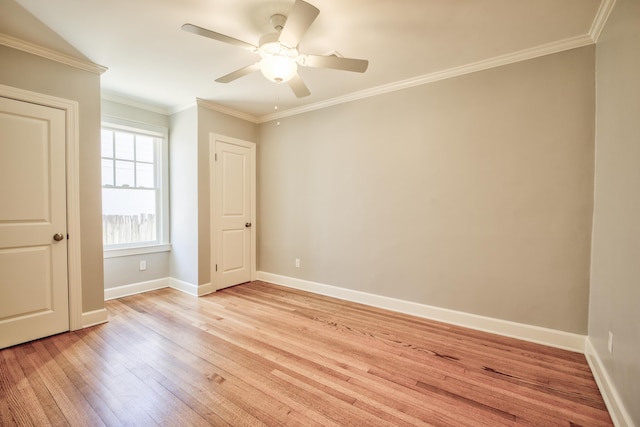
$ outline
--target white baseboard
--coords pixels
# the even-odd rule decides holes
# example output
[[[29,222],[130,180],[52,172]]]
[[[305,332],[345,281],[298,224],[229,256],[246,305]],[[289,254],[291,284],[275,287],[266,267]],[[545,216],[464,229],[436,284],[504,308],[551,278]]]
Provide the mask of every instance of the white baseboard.
[[[105,301],[159,289],[169,287],[194,296],[202,296],[216,291],[211,283],[204,284],[199,286],[183,281],[169,277],[136,283],[110,288],[105,289],[104,294]]]
[[[257,279],[293,288],[377,307],[416,316],[483,331],[577,352],[584,353],[586,336],[582,335],[482,316],[397,299],[333,286],[260,271],[257,275]]]
[[[616,427],[634,427],[634,424],[619,395],[617,390],[607,372],[601,359],[592,344],[588,336],[585,345],[585,354],[590,367],[600,391],[602,395],[610,415]]]
[[[85,328],[108,322],[107,310],[103,308],[103,309],[96,310],[82,313],[82,328]]]
[[[191,295],[196,296],[202,296],[214,292],[213,284],[209,283],[201,285],[195,285],[187,282],[172,278],[170,278],[170,282],[169,286],[172,288]]]
[[[194,296],[198,296],[198,286],[185,281],[179,280],[174,278],[170,278],[170,282],[169,286],[172,288],[188,294]]]
[[[208,284],[199,285],[198,288],[198,296],[202,296],[215,292],[215,290],[212,283],[206,283]]]
[[[170,278],[165,278],[147,281],[126,285],[105,289],[104,296],[105,301],[154,290],[165,288],[170,286]]]

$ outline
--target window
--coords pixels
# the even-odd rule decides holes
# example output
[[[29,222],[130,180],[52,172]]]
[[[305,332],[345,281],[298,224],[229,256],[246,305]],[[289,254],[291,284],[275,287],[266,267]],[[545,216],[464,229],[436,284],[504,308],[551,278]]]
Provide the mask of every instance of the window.
[[[144,248],[168,244],[168,204],[166,163],[167,141],[167,130],[150,126],[125,124],[125,120],[103,119],[101,137],[103,241],[105,250]]]

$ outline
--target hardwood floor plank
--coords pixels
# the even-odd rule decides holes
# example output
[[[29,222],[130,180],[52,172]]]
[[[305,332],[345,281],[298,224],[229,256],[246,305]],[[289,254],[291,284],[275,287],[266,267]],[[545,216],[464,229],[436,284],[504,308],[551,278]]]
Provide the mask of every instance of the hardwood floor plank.
[[[583,355],[349,302],[260,282],[251,282],[196,299],[169,288],[106,302],[110,323],[0,350],[0,425],[179,425],[252,426],[275,425],[308,426],[510,426],[613,425]]]
[[[10,348],[2,351],[2,356],[0,360],[0,383],[2,387],[2,396],[8,405],[8,411],[3,410],[3,425],[40,425],[49,424],[48,418],[35,393],[16,356],[16,348]],[[51,418],[55,418],[54,414]]]
[[[127,357],[110,346],[108,342],[102,339],[102,335],[96,333],[92,331],[88,331],[81,339],[107,364],[116,364],[123,367],[130,375],[134,375],[148,388],[148,392],[152,393],[157,402],[163,406],[161,413],[168,413],[170,418],[177,418],[183,421],[187,425],[200,426],[209,425],[212,420],[208,420],[201,416],[195,411],[175,393],[175,388],[167,387],[167,383],[163,381],[164,377],[146,363],[140,363],[137,357]],[[154,420],[158,421],[158,418],[154,416]],[[214,420],[220,424],[221,420]]]
[[[231,425],[262,425],[254,415],[243,410],[234,401],[229,399],[229,393],[225,393],[221,389],[231,387],[225,378],[226,373],[222,372],[214,365],[194,356],[191,350],[187,351],[193,339],[192,334],[186,334],[184,330],[174,331],[176,339],[180,337],[185,340],[175,347],[176,341],[165,341],[164,337],[155,330],[149,327],[144,336],[125,324],[121,324],[119,329],[115,331],[123,345],[119,350],[127,354],[131,357],[141,359],[148,367],[154,367],[157,375],[162,375],[168,380],[172,380],[173,384],[169,389],[175,390],[174,385],[181,388],[181,395],[187,394],[200,404],[195,406],[201,409],[213,405],[216,409],[215,416],[225,423]],[[189,398],[190,404],[195,403]],[[190,379],[185,382],[182,378]]]
[[[199,360],[216,360],[216,369],[229,379],[236,378],[231,372],[243,372],[255,374],[249,376],[245,375],[244,381],[249,385],[256,388],[260,392],[265,394],[256,400],[258,405],[252,410],[257,409],[261,404],[270,403],[274,400],[268,397],[274,397],[272,390],[278,391],[280,397],[291,393],[291,390],[284,388],[279,384],[273,384],[271,389],[265,389],[263,383],[268,381],[267,376],[274,366],[253,358],[253,355],[234,345],[198,330],[192,331],[201,335],[196,339],[191,339],[172,329],[169,322],[167,328],[163,328],[162,322],[152,322],[152,326],[156,327],[155,332],[165,334],[173,340],[185,346],[191,344],[190,350],[196,357],[192,362]],[[293,399],[288,402],[293,402],[298,411],[317,419],[323,425],[327,425],[328,420],[321,416],[316,417],[311,414],[306,406],[300,404]],[[297,414],[287,411],[286,415],[289,419]],[[244,402],[243,396],[236,396],[239,401]],[[241,360],[243,363],[238,363],[233,359]],[[218,352],[221,348],[223,350],[222,354]],[[229,359],[224,355],[232,355]],[[226,386],[230,384],[225,381]]]
[[[263,350],[262,356],[272,360],[276,363],[307,376],[313,377],[313,372],[322,373],[329,377],[328,381],[337,380],[340,382],[347,382],[353,379],[351,375],[353,371],[346,375],[332,370],[323,365],[326,363],[330,366],[334,365],[344,370],[346,367],[346,363],[339,363],[335,364],[330,360],[325,359],[317,352],[306,352],[307,344],[300,347],[289,342],[277,342],[279,337],[271,334],[263,338],[263,341],[256,345]],[[287,360],[287,353],[280,352],[279,349],[287,349],[301,357],[289,357]],[[368,366],[353,366],[354,370],[366,373]],[[234,336],[241,336],[241,330],[229,331]],[[272,347],[276,350],[274,355],[264,351]],[[244,313],[238,315],[244,316]],[[386,393],[391,390],[385,390]],[[311,341],[308,345],[312,345]]]
[[[104,424],[99,417],[87,402],[82,394],[69,379],[61,368],[59,358],[53,358],[51,354],[46,349],[45,345],[50,345],[51,340],[41,340],[32,342],[35,351],[28,358],[31,364],[35,367],[38,374],[56,402],[58,407],[63,414],[67,422],[71,425],[86,425],[99,426]]]
[[[201,334],[197,337],[189,337],[174,330],[170,320],[161,315],[159,320],[167,320],[167,327],[163,328],[163,322],[152,322],[156,333],[165,335],[185,346],[189,346],[190,350],[196,357],[191,363],[196,363],[197,360],[205,360],[216,361],[216,371],[225,378],[224,386],[231,387],[236,377],[229,372],[250,372],[256,374],[244,379],[251,388],[247,389],[247,385],[242,385],[244,392],[235,396],[236,401],[243,405],[247,392],[261,393],[254,402],[253,412],[261,406],[267,405],[272,406],[273,402],[279,402],[267,397],[274,391],[270,389],[264,389],[263,383],[267,381],[265,377],[274,367],[253,359],[251,354],[246,354],[239,348],[223,340],[218,340],[213,336],[197,329],[193,332]],[[278,408],[276,412],[285,415],[289,423],[301,413],[307,411],[306,407],[298,405],[297,411],[284,407]],[[300,424],[310,425],[306,420]],[[326,420],[321,419],[322,424],[326,424]],[[273,408],[267,408],[267,411],[273,411]],[[228,360],[225,355],[232,355]],[[278,390],[277,384],[273,389]],[[238,359],[244,363],[237,363]],[[279,392],[286,393],[285,389]]]
[[[120,423],[125,424],[135,421],[144,424],[160,423],[164,419],[170,415],[170,411],[176,411],[176,415],[182,415],[173,399],[165,399],[169,396],[159,394],[157,389],[151,388],[137,375],[138,369],[137,365],[133,370],[121,369],[122,365],[113,359],[109,359],[110,364],[100,360],[101,355],[93,351],[83,339],[75,344],[75,352],[66,354],[69,363],[74,366],[80,376],[88,386],[87,388],[92,390],[90,403],[94,409],[99,408],[98,412],[107,425],[116,421],[110,418],[113,413]],[[94,399],[94,393],[105,396],[101,399]],[[62,346],[57,348],[59,350],[65,348]],[[104,408],[101,402],[105,402]]]
[[[502,373],[508,376],[511,380],[517,382],[521,385],[536,388],[543,388],[544,393],[555,393],[559,396],[565,399],[579,399],[581,403],[594,406],[598,409],[605,409],[596,386],[592,378],[584,382],[586,384],[585,389],[594,394],[586,397],[582,395],[583,389],[583,385],[580,380],[574,381],[568,376],[561,379],[567,383],[560,387],[558,385],[563,383],[557,379],[551,380],[560,384],[549,384],[550,380],[544,378],[535,378],[539,370],[534,366],[526,365],[527,370],[521,369],[525,366],[523,362],[519,366],[513,367],[513,363],[508,359],[504,362],[509,362],[509,370],[517,371],[519,367],[521,372],[525,372],[530,375],[517,374],[521,377]],[[455,372],[455,367],[445,365],[457,364],[462,360],[465,366],[463,370],[467,370],[474,365],[469,362],[469,354],[474,354],[474,350],[470,350],[468,345],[464,350],[465,354],[458,355],[451,352],[452,347],[448,349],[449,354],[443,356],[438,348],[434,348],[428,349],[415,347],[416,350],[420,350],[428,354],[442,357],[444,360],[442,362],[445,366],[445,372]],[[375,340],[376,336],[368,332],[364,332],[359,331],[355,335],[367,336]],[[490,368],[476,363],[477,367],[480,371],[485,370],[492,372]],[[486,350],[481,353],[476,352],[476,356],[480,355],[484,360],[487,357]],[[549,365],[545,369],[553,368],[557,371],[558,363],[554,363],[553,366]],[[339,323],[331,321],[325,322],[338,327]],[[407,345],[400,350],[415,349]],[[345,327],[346,332],[350,332],[354,329],[350,327]],[[396,346],[396,340],[388,345],[392,347]],[[358,355],[359,359],[367,356],[365,355]],[[586,362],[582,356],[584,366],[586,366]],[[370,354],[371,352],[371,347],[367,347]],[[491,354],[495,357],[495,352]],[[592,399],[594,395],[597,399]]]
[[[38,400],[39,404],[42,408],[48,422],[53,425],[62,425],[66,424],[66,420],[61,410],[37,372],[37,367],[34,367],[28,356],[36,351],[32,345],[28,345],[15,348],[16,352],[16,358],[30,386]]]

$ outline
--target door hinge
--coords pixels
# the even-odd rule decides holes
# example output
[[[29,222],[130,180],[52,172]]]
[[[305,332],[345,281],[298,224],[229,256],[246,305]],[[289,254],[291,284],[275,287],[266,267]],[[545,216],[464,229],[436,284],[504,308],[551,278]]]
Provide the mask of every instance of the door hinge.
[[[216,263],[215,268],[216,273],[218,271],[218,267]]]
[[[215,156],[215,160],[213,161],[217,161],[218,159],[218,155],[216,152],[214,158]]]

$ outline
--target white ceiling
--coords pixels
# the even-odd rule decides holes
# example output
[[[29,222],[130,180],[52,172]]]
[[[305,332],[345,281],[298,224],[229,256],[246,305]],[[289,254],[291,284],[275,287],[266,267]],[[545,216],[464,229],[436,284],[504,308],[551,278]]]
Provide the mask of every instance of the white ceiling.
[[[287,14],[294,0],[1,0],[5,24],[17,37],[74,55],[82,55],[92,62],[109,68],[101,77],[103,91],[172,111],[193,103],[197,97],[258,118],[273,115],[276,102],[281,110],[311,108],[395,85],[404,81],[426,81],[442,72],[495,58],[530,57],[592,42],[609,0],[310,0],[321,12],[302,40],[299,49],[305,53],[326,54],[336,50],[344,56],[370,60],[366,74],[324,69],[300,68],[300,73],[312,93],[309,97],[297,99],[287,85],[279,86],[254,73],[227,84],[213,82],[216,78],[256,61],[256,55],[240,48],[181,31],[181,24],[192,23],[256,45],[260,36],[273,30],[269,23],[269,17],[275,13]],[[39,29],[33,16],[47,26]]]

